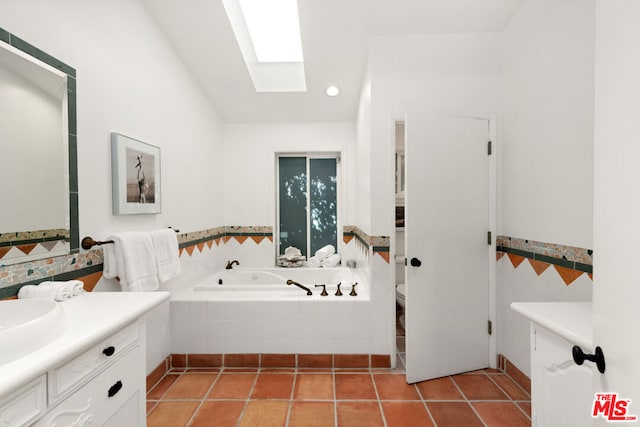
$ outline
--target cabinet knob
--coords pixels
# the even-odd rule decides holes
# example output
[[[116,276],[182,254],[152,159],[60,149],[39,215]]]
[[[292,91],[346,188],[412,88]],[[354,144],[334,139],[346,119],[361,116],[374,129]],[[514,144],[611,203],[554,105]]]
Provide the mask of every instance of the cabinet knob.
[[[602,349],[598,345],[595,349],[595,354],[585,354],[579,346],[573,346],[572,351],[573,358],[574,362],[578,365],[582,365],[586,359],[587,360],[596,363],[597,368],[600,373],[604,373],[606,368],[604,356]]]
[[[422,263],[421,262],[418,258],[413,257],[410,261],[410,265],[414,267],[420,267]]]
[[[115,347],[113,346],[108,346],[110,347],[106,347],[103,351],[103,354],[108,357],[112,356],[115,352]]]
[[[114,396],[122,389],[123,385],[121,381],[119,379],[114,385],[109,388],[108,393],[108,397],[110,398]]]

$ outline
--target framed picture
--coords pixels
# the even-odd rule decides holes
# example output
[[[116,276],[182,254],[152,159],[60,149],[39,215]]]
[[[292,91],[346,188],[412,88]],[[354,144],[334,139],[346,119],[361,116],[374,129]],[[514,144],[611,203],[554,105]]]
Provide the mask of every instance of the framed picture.
[[[112,207],[114,215],[139,214],[156,214],[161,212],[160,149],[154,146],[118,133],[111,133],[112,182]]]

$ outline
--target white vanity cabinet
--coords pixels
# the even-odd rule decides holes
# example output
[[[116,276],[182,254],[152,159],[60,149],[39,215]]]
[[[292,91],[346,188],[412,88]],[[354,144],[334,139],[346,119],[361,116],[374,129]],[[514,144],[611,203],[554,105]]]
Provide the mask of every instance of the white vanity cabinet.
[[[594,399],[592,381],[594,375],[600,375],[595,365],[587,361],[579,366],[573,361],[572,348],[577,344],[584,352],[592,353],[591,332],[591,303],[512,303],[512,309],[530,319],[531,362],[532,427],[583,427],[592,425],[591,411]]]
[[[587,362],[580,366],[575,363],[572,357],[572,349],[575,344],[533,321],[531,327],[531,368],[532,400],[532,425],[539,427],[582,427],[591,425],[592,420],[591,413],[594,397],[592,389],[592,377],[599,374],[596,369],[594,364]]]
[[[146,392],[145,321],[142,316],[150,310],[169,299],[169,292],[137,293],[93,292],[83,294],[61,303],[67,324],[67,331],[56,340],[25,356],[0,366],[0,427],[45,426],[100,426],[137,427],[146,425]]]
[[[145,367],[144,354],[139,337],[144,336],[143,323],[135,322],[72,360],[48,372],[48,388],[49,408],[47,413],[34,424],[39,427],[84,425],[115,426],[145,426]]]

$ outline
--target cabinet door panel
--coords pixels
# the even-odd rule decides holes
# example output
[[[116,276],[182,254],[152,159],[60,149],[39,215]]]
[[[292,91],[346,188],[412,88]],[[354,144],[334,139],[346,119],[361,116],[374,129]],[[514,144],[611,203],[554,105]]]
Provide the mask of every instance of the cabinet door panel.
[[[589,361],[581,366],[575,364],[572,357],[572,344],[550,331],[538,325],[532,325],[532,334],[534,334],[534,345],[532,357],[532,399],[533,425],[541,427],[582,427],[592,425],[591,410],[594,397],[591,386],[594,370]]]

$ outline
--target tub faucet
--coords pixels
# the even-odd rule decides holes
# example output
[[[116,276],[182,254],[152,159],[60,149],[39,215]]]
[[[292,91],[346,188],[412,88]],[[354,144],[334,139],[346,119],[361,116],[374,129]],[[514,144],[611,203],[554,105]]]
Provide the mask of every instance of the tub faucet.
[[[239,262],[240,261],[234,260],[232,261],[227,261],[227,263],[225,269],[230,270],[232,269],[234,264],[236,265],[240,265]]]
[[[287,286],[288,285],[292,285],[292,284],[302,289],[307,291],[307,295],[312,295],[312,291],[308,288],[299,283],[290,279],[286,281]]]

